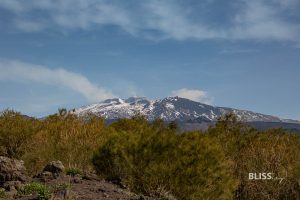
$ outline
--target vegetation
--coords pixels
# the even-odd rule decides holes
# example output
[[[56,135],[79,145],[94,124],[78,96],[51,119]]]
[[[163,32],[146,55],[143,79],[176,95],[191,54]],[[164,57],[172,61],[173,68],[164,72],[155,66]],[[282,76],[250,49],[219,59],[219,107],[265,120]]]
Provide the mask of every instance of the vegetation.
[[[53,185],[50,187],[50,191],[53,193],[56,193],[60,191],[63,191],[67,189],[71,188],[71,184],[69,183],[61,183]]]
[[[20,158],[26,151],[30,143],[33,136],[37,131],[39,124],[37,120],[27,117],[25,117],[19,113],[10,110],[6,110],[1,113],[0,122],[0,154],[12,158]]]
[[[5,190],[3,188],[3,191],[0,187],[0,199],[5,199],[6,197]]]
[[[280,129],[275,129],[264,131],[258,131],[238,121],[234,115],[230,114],[220,119],[215,125],[204,132],[198,131],[177,134],[177,124],[173,122],[167,125],[161,119],[149,122],[142,116],[137,115],[131,119],[122,119],[110,125],[106,125],[103,119],[93,116],[81,118],[61,109],[58,113],[41,120],[30,118],[10,110],[3,111],[0,115],[0,155],[24,160],[29,173],[35,174],[41,171],[43,166],[51,160],[60,160],[69,168],[65,171],[72,176],[83,173],[87,170],[95,169],[99,175],[114,182],[125,185],[135,192],[167,199],[175,198],[184,200],[203,199],[297,199],[300,195],[300,136]],[[34,182],[24,188],[24,193],[37,192],[46,200],[49,189]],[[249,173],[254,173],[258,176],[262,173],[271,173],[271,180],[249,180]]]
[[[94,116],[91,116],[87,119],[82,119],[61,110],[59,113],[48,117],[42,121],[39,130],[33,137],[29,149],[23,157],[24,161],[31,173],[36,173],[40,171],[45,164],[52,160],[59,160],[69,167],[74,166],[87,170],[92,169],[91,161],[94,151],[104,142],[105,138],[108,133],[104,133],[109,130],[105,128],[105,124],[103,120]]]
[[[26,184],[22,190],[21,193],[23,195],[30,195],[34,193],[37,193],[38,197],[38,200],[47,200],[51,198],[51,193],[48,188],[47,186],[40,184],[42,183],[33,182],[32,183]]]
[[[76,168],[67,168],[65,171],[66,174],[75,177],[73,176],[79,175],[83,174],[82,173],[80,169]]]
[[[164,197],[165,193],[170,193],[174,195],[179,199],[201,199],[205,198],[214,199],[229,199],[231,196],[236,184],[234,179],[230,177],[231,171],[220,146],[216,141],[209,139],[208,135],[199,134],[195,132],[181,135],[177,135],[175,131],[162,125],[159,126],[157,121],[153,124],[149,123],[144,119],[134,119],[132,120],[122,120],[112,125],[117,128],[118,134],[112,137],[103,145],[102,145],[93,158],[93,162],[98,173],[104,175],[106,179],[122,180],[124,184],[128,186],[136,192],[140,192],[149,195],[154,195]],[[130,128],[125,127],[126,131],[120,129],[124,124],[130,124]]]

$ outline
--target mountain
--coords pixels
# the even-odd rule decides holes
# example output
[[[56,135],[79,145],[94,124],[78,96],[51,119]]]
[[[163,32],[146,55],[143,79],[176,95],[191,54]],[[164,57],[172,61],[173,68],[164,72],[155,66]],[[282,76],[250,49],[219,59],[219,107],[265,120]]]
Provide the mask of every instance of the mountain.
[[[227,113],[232,112],[241,120],[251,123],[257,122],[280,123],[300,124],[300,121],[278,118],[280,117],[257,113],[250,111],[221,107],[217,107],[179,97],[169,97],[157,100],[152,100],[142,97],[131,97],[127,99],[119,99],[121,98],[108,99],[102,102],[79,108],[74,111],[77,115],[82,116],[91,113],[103,117],[107,120],[116,120],[120,118],[129,118],[138,113],[146,116],[149,120],[153,120],[157,118],[160,118],[167,122],[175,120],[179,122],[194,123],[208,123],[215,122],[218,118]]]

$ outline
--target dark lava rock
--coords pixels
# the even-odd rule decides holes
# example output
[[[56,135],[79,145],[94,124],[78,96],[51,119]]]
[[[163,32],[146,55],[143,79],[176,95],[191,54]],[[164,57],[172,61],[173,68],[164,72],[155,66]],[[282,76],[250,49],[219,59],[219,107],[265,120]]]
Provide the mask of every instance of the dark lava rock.
[[[54,174],[59,174],[63,172],[65,168],[62,163],[61,161],[53,161],[51,162],[44,167],[43,172],[50,172]]]

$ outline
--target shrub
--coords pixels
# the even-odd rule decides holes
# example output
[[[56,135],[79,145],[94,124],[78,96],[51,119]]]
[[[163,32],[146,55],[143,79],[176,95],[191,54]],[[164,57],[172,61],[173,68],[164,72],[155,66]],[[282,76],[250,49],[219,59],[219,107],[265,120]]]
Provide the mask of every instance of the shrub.
[[[6,197],[5,190],[1,188],[0,189],[0,199],[5,199]]]
[[[269,130],[264,132],[256,130],[238,121],[234,115],[231,114],[224,117],[218,121],[215,127],[208,129],[209,136],[217,139],[222,146],[226,155],[233,163],[232,168],[234,177],[238,179],[240,183],[235,195],[235,199],[295,199],[299,196],[300,181],[300,139],[299,135],[289,133],[281,129],[277,129]],[[273,180],[249,180],[249,173],[271,173],[274,178]],[[282,182],[275,178],[284,178]]]
[[[67,175],[73,176],[80,175],[82,174],[81,170],[77,168],[67,168],[65,171]]]
[[[125,131],[121,131],[120,124],[115,124],[118,128],[119,134],[113,137],[101,147],[95,155],[93,161],[96,171],[107,179],[122,180],[124,184],[129,186],[133,191],[149,195],[162,196],[167,193],[171,193],[179,199],[201,199],[205,198],[218,199],[227,199],[231,197],[236,185],[236,181],[232,179],[229,163],[225,161],[225,157],[219,145],[213,140],[198,132],[179,135],[172,129],[165,127],[158,128],[149,124],[135,123],[134,118],[129,129],[127,125]]]
[[[21,189],[21,194],[24,195],[29,195],[35,193],[37,193],[38,197],[38,200],[47,200],[51,198],[51,194],[47,186],[41,184],[36,182],[31,182],[33,183],[26,184],[22,190]]]
[[[296,173],[299,168],[300,157],[299,144],[296,137],[287,133],[282,135],[282,129],[278,135],[277,130],[271,130],[257,135],[256,135],[240,153],[240,158],[235,161],[239,167],[237,171],[241,182],[239,193],[240,199],[258,199],[263,197],[266,199],[297,199],[299,196],[299,191],[300,185],[299,181],[300,175]],[[248,172],[255,173],[272,173],[273,180],[266,180],[254,181],[248,179]],[[278,178],[284,178],[281,180]]]
[[[65,165],[72,166],[76,166],[80,169],[85,170],[91,169],[91,161],[94,151],[105,141],[106,135],[105,125],[103,120],[94,116],[90,116],[90,118],[83,119],[70,113],[61,112],[55,115],[50,116],[43,120],[40,131],[34,135],[31,147],[23,157],[24,162],[32,175],[38,172],[49,162],[55,160],[61,160]]]
[[[175,165],[175,169],[173,173],[174,174],[172,183],[175,187],[173,190],[178,199],[230,199],[233,197],[233,193],[237,186],[237,179],[234,179],[233,172],[230,168],[231,164],[230,160],[226,159],[221,146],[213,139],[204,134],[197,132],[191,132],[178,136],[178,144],[177,155],[174,159],[173,165]]]
[[[10,110],[4,110],[0,115],[0,154],[12,158],[21,158],[26,151],[32,139],[33,135],[37,132],[38,128],[38,121],[32,118],[26,117],[17,112]]]

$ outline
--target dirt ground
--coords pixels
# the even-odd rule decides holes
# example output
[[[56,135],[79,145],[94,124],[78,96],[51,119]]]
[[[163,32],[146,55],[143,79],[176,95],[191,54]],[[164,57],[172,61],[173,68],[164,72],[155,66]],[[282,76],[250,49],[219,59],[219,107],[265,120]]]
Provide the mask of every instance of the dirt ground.
[[[54,179],[44,179],[36,178],[35,181],[40,182],[50,187],[57,187],[57,191],[52,194],[52,200],[59,200],[63,199],[70,200],[153,200],[156,198],[147,197],[140,195],[135,194],[124,188],[121,188],[121,186],[108,182],[96,176],[97,175],[71,177],[71,176],[62,175]],[[33,195],[25,197],[14,198],[20,200],[33,200],[38,198]]]

